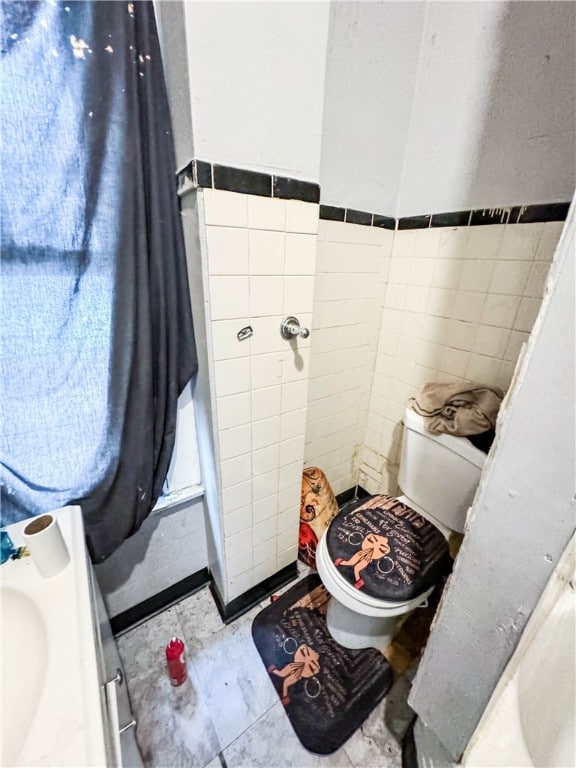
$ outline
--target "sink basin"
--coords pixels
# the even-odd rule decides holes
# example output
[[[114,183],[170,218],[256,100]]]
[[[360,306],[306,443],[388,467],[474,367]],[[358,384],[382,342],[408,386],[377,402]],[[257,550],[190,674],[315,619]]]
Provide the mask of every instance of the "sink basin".
[[[576,624],[574,589],[569,585],[554,604],[544,626],[532,641],[520,666],[518,675],[517,698],[523,735],[533,766],[546,766],[550,768],[563,768],[574,763],[576,756],[576,688],[574,680],[574,661],[575,653],[574,628]]]
[[[67,507],[52,513],[58,521],[71,557],[63,571],[51,578],[43,578],[30,556],[0,565],[0,642],[2,661],[1,682],[2,721],[0,747],[0,766],[42,766],[46,768],[106,765],[106,750],[103,726],[101,693],[81,511],[79,507]],[[9,526],[8,531],[16,547],[22,546],[22,531],[29,520]]]
[[[498,768],[505,765],[509,768],[564,768],[575,765],[576,729],[576,680],[574,672],[576,645],[574,630],[576,619],[575,584],[576,540],[573,536],[525,628],[519,644],[502,677],[462,759],[462,765],[468,768]]]
[[[40,699],[39,693],[43,688],[46,676],[46,663],[48,654],[46,625],[40,611],[33,601],[22,592],[12,588],[3,586],[0,591],[0,625],[2,629],[2,664],[1,668],[2,690],[2,710],[4,714],[1,733],[2,761],[4,765],[15,765],[33,721]]]

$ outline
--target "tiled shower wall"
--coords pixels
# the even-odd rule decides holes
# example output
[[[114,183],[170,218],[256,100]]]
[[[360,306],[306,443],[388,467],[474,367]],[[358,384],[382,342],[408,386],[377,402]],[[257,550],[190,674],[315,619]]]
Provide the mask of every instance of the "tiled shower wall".
[[[228,602],[296,560],[301,478],[303,464],[309,366],[310,340],[287,341],[280,336],[280,322],[285,315],[296,315],[304,327],[311,327],[319,205],[210,189],[198,190],[202,242],[207,258],[205,270],[206,326],[209,361],[213,367],[216,459],[220,472],[227,581],[223,598]],[[238,331],[250,325],[253,335],[238,341]]]
[[[508,387],[523,343],[529,335],[540,306],[550,262],[563,227],[563,222],[550,222],[396,231],[386,291],[358,482],[370,492],[397,492],[398,463],[402,432],[401,422],[405,403],[424,383],[470,381]]]
[[[325,473],[336,494],[355,486],[358,480],[384,296],[394,234],[389,230],[341,222],[320,220],[318,232],[318,248],[311,343],[310,374],[305,459],[306,466],[319,466]]]
[[[304,464],[323,468],[336,494],[360,484],[371,492],[396,492],[402,415],[406,400],[428,381],[474,381],[508,387],[522,343],[527,338],[539,308],[550,261],[563,226],[561,222],[391,231],[374,227],[318,219],[317,204],[207,189],[197,191],[205,262],[206,330],[213,391],[216,461],[219,468],[226,571],[223,599],[228,602],[296,560],[301,474]],[[309,339],[290,342],[280,338],[279,321],[291,313],[312,331]],[[250,325],[253,335],[238,341],[237,332]]]

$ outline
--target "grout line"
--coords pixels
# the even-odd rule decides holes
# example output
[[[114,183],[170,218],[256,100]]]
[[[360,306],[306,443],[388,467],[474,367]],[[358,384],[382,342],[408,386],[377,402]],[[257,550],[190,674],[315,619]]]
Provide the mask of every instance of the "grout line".
[[[222,750],[222,756],[224,751],[232,746],[267,715],[274,707],[279,706],[286,716],[284,709],[279,699],[277,699],[258,717]],[[224,760],[223,766],[226,766],[226,762]],[[295,739],[297,737],[294,735]]]

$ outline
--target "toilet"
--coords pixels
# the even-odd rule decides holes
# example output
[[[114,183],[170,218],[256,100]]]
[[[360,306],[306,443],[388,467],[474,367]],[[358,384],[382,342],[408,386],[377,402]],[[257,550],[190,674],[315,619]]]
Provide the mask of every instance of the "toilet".
[[[358,649],[372,646],[381,649],[388,645],[413,610],[426,604],[436,585],[451,569],[448,542],[451,532],[463,533],[467,514],[479,482],[486,455],[465,438],[427,432],[423,417],[406,407],[403,421],[404,429],[398,481],[403,495],[396,497],[381,495],[362,499],[336,516],[319,542],[316,554],[316,564],[321,580],[331,596],[327,614],[327,626],[334,639],[346,648]]]

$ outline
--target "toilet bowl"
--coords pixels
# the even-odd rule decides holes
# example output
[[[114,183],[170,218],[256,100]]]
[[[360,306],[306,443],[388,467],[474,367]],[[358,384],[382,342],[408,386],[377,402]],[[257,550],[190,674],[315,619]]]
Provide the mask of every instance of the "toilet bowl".
[[[431,587],[422,594],[413,599],[403,603],[394,603],[362,594],[343,579],[337,568],[333,563],[328,552],[326,536],[323,536],[317,548],[316,563],[321,580],[332,597],[328,605],[326,621],[332,637],[343,646],[353,649],[357,649],[369,647],[384,648],[390,643],[412,610],[427,605],[427,599],[435,588]]]
[[[404,433],[399,478],[404,495],[397,497],[380,495],[361,500],[335,517],[317,546],[316,563],[321,580],[331,596],[327,614],[327,626],[334,639],[347,648],[358,649],[372,646],[381,649],[388,645],[413,610],[426,604],[436,585],[451,568],[447,541],[452,531],[463,532],[468,508],[471,504],[487,456],[466,439],[445,435],[436,435],[426,432],[423,418],[407,408],[404,419]]]

